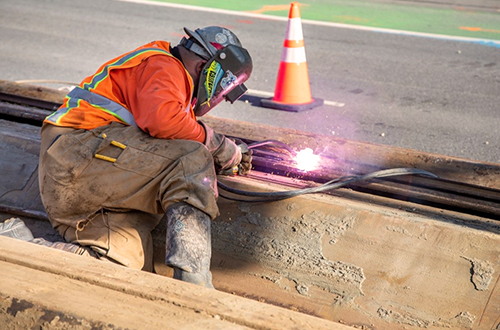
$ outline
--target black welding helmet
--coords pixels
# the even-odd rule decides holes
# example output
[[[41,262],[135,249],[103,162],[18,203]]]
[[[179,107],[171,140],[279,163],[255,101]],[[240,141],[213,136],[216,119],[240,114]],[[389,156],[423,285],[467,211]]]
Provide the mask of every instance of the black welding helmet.
[[[224,99],[232,103],[238,99],[245,93],[247,89],[243,83],[250,77],[253,67],[251,58],[247,50],[243,48],[239,40],[236,35],[227,29],[215,26],[211,26],[193,31],[183,28],[190,38],[189,39],[183,38],[180,44],[207,61],[200,74],[198,85],[198,89],[195,93],[197,100],[194,109],[196,116],[202,116],[212,109]]]

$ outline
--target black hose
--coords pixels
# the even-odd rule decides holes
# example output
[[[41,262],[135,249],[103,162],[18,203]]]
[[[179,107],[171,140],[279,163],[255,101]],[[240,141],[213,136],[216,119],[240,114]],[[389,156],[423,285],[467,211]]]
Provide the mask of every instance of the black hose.
[[[280,141],[274,140],[267,140],[263,141],[260,141],[248,144],[248,148],[251,149],[261,146],[268,145],[274,145],[282,148],[286,150],[292,155],[296,154],[295,153],[288,145]]]
[[[238,199],[221,195],[221,197],[231,200],[243,202],[268,202],[286,199],[309,193],[317,193],[337,189],[356,182],[365,181],[372,179],[397,176],[406,175],[419,175],[433,178],[437,178],[439,177],[430,172],[423,170],[411,168],[394,168],[374,172],[363,175],[351,176],[346,176],[334,179],[316,187],[286,191],[270,192],[254,192],[241,190],[230,187],[218,181],[218,187],[236,195],[251,197],[260,197],[260,199],[252,199],[248,200]]]

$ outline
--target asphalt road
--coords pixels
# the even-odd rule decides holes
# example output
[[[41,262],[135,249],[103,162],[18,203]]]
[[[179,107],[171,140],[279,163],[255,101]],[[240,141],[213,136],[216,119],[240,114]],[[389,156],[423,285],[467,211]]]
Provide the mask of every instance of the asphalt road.
[[[482,161],[500,163],[500,110],[500,48],[479,43],[460,41],[444,38],[435,38],[313,24],[308,22],[302,24],[306,49],[312,96],[343,104],[339,106],[325,105],[319,108],[297,113],[262,108],[251,102],[239,101],[232,105],[224,103],[212,111],[211,115],[324,134],[340,138],[401,147]],[[183,35],[182,27],[194,28],[209,25],[223,25],[232,29],[251,53],[254,63],[254,72],[247,85],[252,90],[270,93],[274,90],[287,20],[267,19],[214,12],[167,7],[110,0],[0,0],[0,79],[16,81],[25,80],[51,80],[77,83],[94,72],[103,62],[152,40],[163,39],[177,43]],[[415,6],[416,15],[423,6]]]

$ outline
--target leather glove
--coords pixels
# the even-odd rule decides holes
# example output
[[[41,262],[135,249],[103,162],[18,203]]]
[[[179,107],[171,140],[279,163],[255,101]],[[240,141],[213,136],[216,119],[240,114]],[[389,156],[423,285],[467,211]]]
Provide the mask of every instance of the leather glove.
[[[242,157],[241,149],[234,142],[223,135],[214,131],[207,125],[200,121],[199,122],[205,129],[206,134],[205,145],[213,157],[216,173],[228,175],[227,173],[233,173],[233,168],[240,164]]]
[[[220,171],[218,174],[222,175],[233,176],[237,174],[244,175],[250,173],[252,165],[251,163],[252,159],[252,150],[247,147],[249,146],[241,140],[236,138],[231,140],[235,142],[241,152],[242,156],[241,162],[236,166]]]
[[[242,154],[242,158],[240,163],[238,166],[238,174],[240,175],[244,175],[250,173],[252,165],[252,151],[253,150],[249,149],[248,145],[241,140],[239,139],[234,139],[234,141],[238,147],[239,147]]]

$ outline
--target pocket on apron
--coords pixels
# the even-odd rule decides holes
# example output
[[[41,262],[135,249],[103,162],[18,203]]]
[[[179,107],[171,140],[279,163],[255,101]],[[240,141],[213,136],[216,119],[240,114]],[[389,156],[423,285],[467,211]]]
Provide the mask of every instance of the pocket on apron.
[[[70,134],[66,134],[60,136],[48,149],[44,156],[44,167],[46,170],[47,174],[57,182],[63,185],[68,185],[73,183],[89,165],[93,158],[93,152],[89,147],[81,143],[77,138]]]
[[[127,146],[121,153],[114,164],[118,168],[148,177],[153,178],[157,176],[171,164],[175,162],[175,160],[149,152],[138,149],[133,147]]]

